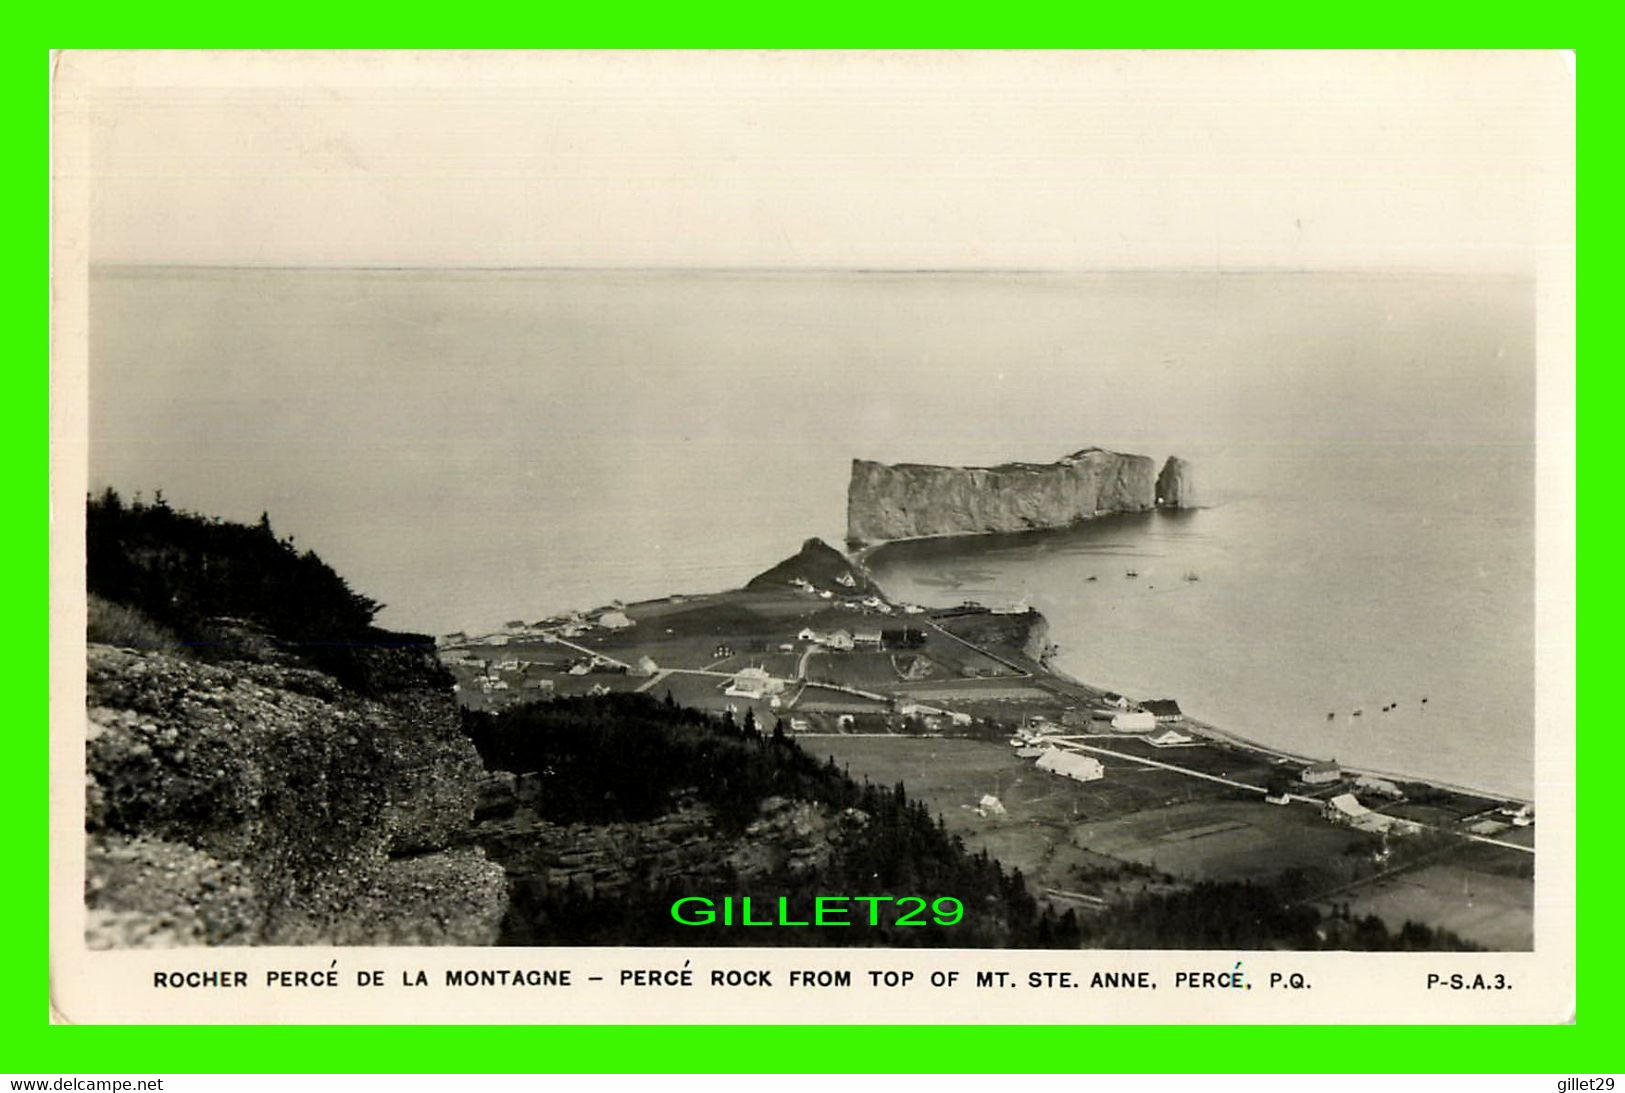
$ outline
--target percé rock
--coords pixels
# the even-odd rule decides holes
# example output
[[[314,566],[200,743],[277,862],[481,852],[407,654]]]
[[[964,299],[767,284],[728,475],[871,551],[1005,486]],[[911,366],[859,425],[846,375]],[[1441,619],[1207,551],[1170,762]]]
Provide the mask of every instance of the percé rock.
[[[369,697],[352,692],[325,673],[282,663],[206,664],[171,654],[91,645],[87,657],[86,943],[96,948],[206,944],[485,945],[496,941],[508,897],[502,870],[470,842],[482,764],[461,729],[454,697],[432,666],[410,666],[417,654],[390,653],[390,671],[401,688]]]
[[[848,539],[857,544],[907,538],[1016,531],[1067,526],[1102,515],[1149,510],[1155,505],[1155,464],[1150,457],[1086,448],[1051,464],[1012,463],[995,467],[962,467],[853,461],[848,498]]]
[[[1158,507],[1175,509],[1191,507],[1194,503],[1194,490],[1191,463],[1176,456],[1170,456],[1159,473],[1156,485],[1156,503]]]

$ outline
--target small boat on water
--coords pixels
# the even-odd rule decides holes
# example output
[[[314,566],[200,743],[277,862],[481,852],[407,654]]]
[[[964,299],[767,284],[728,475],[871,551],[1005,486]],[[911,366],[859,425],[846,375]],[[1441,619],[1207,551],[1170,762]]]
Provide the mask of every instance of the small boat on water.
[[[1187,571],[1183,576],[1184,581],[1193,583],[1199,581],[1199,577],[1195,572]]]
[[[1139,575],[1137,571],[1133,570],[1129,570],[1125,572],[1125,578],[1137,578]]]
[[[1091,575],[1086,578],[1086,582],[1096,582],[1098,578],[1094,575]]]

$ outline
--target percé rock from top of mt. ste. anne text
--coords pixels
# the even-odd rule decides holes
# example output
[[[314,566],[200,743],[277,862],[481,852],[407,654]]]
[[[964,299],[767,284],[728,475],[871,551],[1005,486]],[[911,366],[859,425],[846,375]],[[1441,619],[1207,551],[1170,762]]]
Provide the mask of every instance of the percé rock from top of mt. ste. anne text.
[[[1014,463],[993,467],[966,467],[853,461],[848,498],[848,538],[855,544],[921,537],[1017,531],[1067,526],[1102,515],[1150,510],[1157,505],[1156,468],[1151,457],[1086,448],[1050,464]]]
[[[1176,456],[1169,456],[1158,476],[1155,490],[1157,506],[1161,508],[1187,508],[1195,504],[1192,468],[1189,462]]]

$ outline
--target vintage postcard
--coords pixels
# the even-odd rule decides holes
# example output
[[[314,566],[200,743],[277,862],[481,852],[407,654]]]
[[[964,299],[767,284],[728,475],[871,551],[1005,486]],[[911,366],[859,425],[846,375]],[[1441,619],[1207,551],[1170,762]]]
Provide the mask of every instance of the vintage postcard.
[[[1558,52],[692,52],[392,53],[62,52],[53,70],[52,1008],[62,1022],[1519,1023],[1571,1021],[1575,986],[1573,57]]]

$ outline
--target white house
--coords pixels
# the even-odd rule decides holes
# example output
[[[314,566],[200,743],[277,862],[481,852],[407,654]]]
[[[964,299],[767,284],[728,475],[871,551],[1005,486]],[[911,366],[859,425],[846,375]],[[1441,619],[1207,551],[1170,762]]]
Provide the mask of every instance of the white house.
[[[595,620],[598,626],[609,629],[623,629],[633,626],[634,622],[623,611],[616,609],[603,612]]]
[[[1303,783],[1311,785],[1330,784],[1340,781],[1342,776],[1340,768],[1335,760],[1315,762],[1304,768],[1300,776]]]
[[[844,629],[838,629],[827,635],[825,642],[831,649],[842,650],[852,650],[855,646],[854,636]]]
[[[1151,732],[1156,728],[1156,719],[1152,713],[1145,711],[1125,711],[1117,714],[1112,717],[1110,724],[1113,731],[1130,733]]]
[[[1375,833],[1391,832],[1399,835],[1409,834],[1416,830],[1415,825],[1372,811],[1359,802],[1353,793],[1344,793],[1331,798],[1325,806],[1325,817],[1335,823],[1344,824],[1360,830]]]
[[[1510,805],[1498,810],[1501,815],[1507,817],[1515,826],[1526,827],[1534,822],[1534,808],[1532,804],[1524,803],[1514,807]]]
[[[1007,815],[1007,810],[998,797],[987,793],[981,797],[977,811],[983,815]]]
[[[1327,818],[1339,822],[1352,823],[1370,814],[1370,810],[1360,803],[1354,793],[1344,793],[1331,798],[1327,803],[1324,810]]]
[[[1171,699],[1155,699],[1146,701],[1141,704],[1142,709],[1151,713],[1159,723],[1172,723],[1182,720],[1183,714],[1177,702]]]
[[[724,693],[729,696],[762,699],[782,692],[784,688],[784,681],[773,678],[765,669],[758,667],[746,667],[735,674]]]
[[[1164,729],[1147,738],[1149,743],[1157,747],[1173,747],[1191,743],[1192,737],[1172,729]]]
[[[1103,765],[1093,757],[1055,748],[1046,748],[1035,765],[1039,768],[1084,782],[1103,779],[1105,773]]]
[[[1362,775],[1356,779],[1354,784],[1356,789],[1381,796],[1396,798],[1404,797],[1403,791],[1392,781],[1369,775]]]
[[[823,639],[821,635],[810,627],[803,627],[797,634],[798,640],[815,643],[820,643]]]

